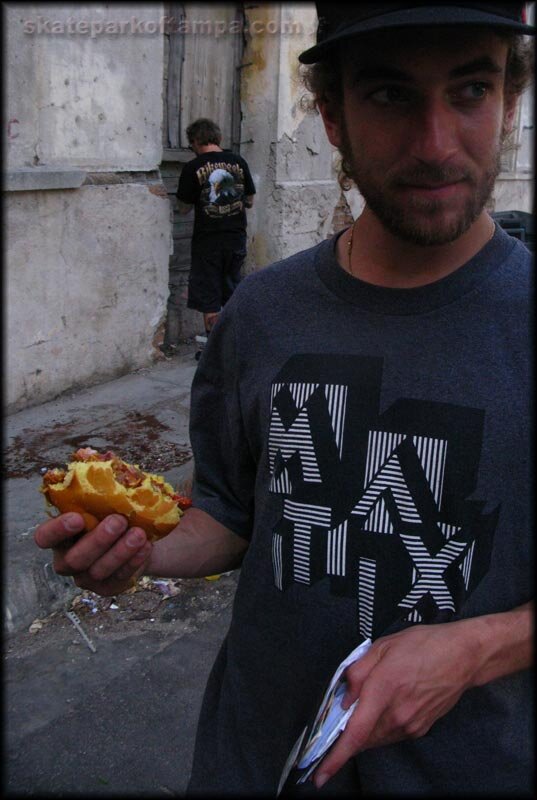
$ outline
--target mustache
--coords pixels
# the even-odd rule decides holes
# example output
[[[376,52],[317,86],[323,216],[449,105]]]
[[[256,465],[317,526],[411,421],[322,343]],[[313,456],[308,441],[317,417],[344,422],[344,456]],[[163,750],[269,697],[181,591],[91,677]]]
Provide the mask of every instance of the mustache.
[[[436,185],[450,183],[471,179],[471,175],[468,171],[454,165],[449,165],[443,166],[422,164],[400,171],[394,176],[395,180],[398,184],[412,185],[429,184]]]

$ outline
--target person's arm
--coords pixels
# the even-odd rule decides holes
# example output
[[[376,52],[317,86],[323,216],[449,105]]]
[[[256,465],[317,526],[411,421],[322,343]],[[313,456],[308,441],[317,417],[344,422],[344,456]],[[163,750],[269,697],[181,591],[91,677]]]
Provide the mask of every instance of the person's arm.
[[[201,509],[191,508],[184,513],[179,526],[167,536],[155,543],[143,574],[167,577],[201,577],[238,568],[248,546],[247,540],[235,534]]]
[[[244,187],[244,204],[246,208],[252,208],[254,200],[254,196],[256,192],[256,188],[248,166],[247,162],[243,159],[241,163],[242,165],[245,180]]]
[[[59,575],[72,575],[76,585],[104,596],[110,596],[123,592],[132,585],[132,580],[144,574],[166,577],[200,577],[230,570],[239,566],[249,543],[228,529],[201,509],[190,508],[184,514],[179,525],[168,535],[153,544],[149,543],[143,530],[139,528],[128,528],[126,519],[120,515],[110,515],[94,529],[76,541],[76,534],[83,531],[83,518],[77,513],[63,514],[40,525],[33,536],[39,547],[53,549],[53,567]]]
[[[209,575],[238,567],[247,548],[254,517],[254,491],[257,467],[243,424],[237,388],[238,384],[235,347],[237,339],[234,328],[236,317],[232,312],[233,297],[223,310],[218,325],[211,334],[202,365],[198,368],[192,384],[190,416],[190,438],[194,455],[196,480],[193,489],[193,507],[186,511],[176,529],[152,546],[142,529],[134,527],[128,530],[127,519],[119,514],[110,515],[93,530],[77,540],[76,534],[83,532],[84,518],[78,513],[65,514],[41,524],[34,534],[38,547],[53,549],[53,567],[59,575],[73,575],[78,586],[105,596],[113,595],[126,590],[133,579],[144,573],[166,577],[189,577]]]
[[[193,209],[194,205],[193,203],[186,203],[179,199],[178,198],[177,205],[177,209],[180,214],[184,215],[189,213]]]
[[[348,688],[342,705],[347,708],[359,697],[359,702],[342,735],[316,770],[313,780],[318,789],[337,772],[349,758],[364,750],[389,744],[408,738],[418,738],[426,734],[435,722],[452,708],[466,690],[530,667],[532,663],[533,603],[529,602],[510,611],[434,625],[418,625],[376,640],[364,657],[345,672]]]
[[[185,164],[180,175],[176,193],[177,201],[177,210],[182,215],[186,215],[193,209],[199,194],[199,184],[192,169],[191,162]]]

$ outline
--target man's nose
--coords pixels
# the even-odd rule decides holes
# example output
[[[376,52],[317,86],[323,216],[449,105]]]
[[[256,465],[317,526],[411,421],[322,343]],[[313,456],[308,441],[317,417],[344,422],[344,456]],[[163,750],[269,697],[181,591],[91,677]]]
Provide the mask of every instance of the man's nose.
[[[456,122],[450,108],[441,100],[432,100],[423,105],[417,116],[413,143],[412,154],[417,160],[431,164],[442,164],[450,160],[458,151]]]

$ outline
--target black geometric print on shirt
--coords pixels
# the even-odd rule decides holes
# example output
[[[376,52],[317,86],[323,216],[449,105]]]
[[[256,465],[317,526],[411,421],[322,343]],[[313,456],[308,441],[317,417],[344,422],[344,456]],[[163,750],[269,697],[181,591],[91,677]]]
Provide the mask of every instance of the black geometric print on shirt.
[[[328,577],[331,593],[357,601],[357,627],[362,636],[376,637],[400,618],[408,623],[453,618],[488,570],[499,508],[484,514],[485,499],[474,498],[482,446],[484,411],[452,404],[402,398],[380,413],[383,359],[367,357],[302,355],[291,358],[272,383],[268,452],[271,476],[270,491],[282,505],[281,519],[273,530],[272,557],[275,584],[282,591],[293,583],[309,586]]]

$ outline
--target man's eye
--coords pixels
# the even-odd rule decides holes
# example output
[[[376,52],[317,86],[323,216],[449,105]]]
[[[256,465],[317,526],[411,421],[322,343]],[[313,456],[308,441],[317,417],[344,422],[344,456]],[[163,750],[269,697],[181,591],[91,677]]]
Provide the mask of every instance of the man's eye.
[[[475,82],[464,87],[458,92],[459,96],[466,100],[478,100],[483,99],[486,95],[488,91],[488,84],[481,82]]]
[[[389,86],[373,91],[369,96],[374,102],[381,105],[385,105],[407,103],[409,100],[409,94],[405,89],[395,86]]]

